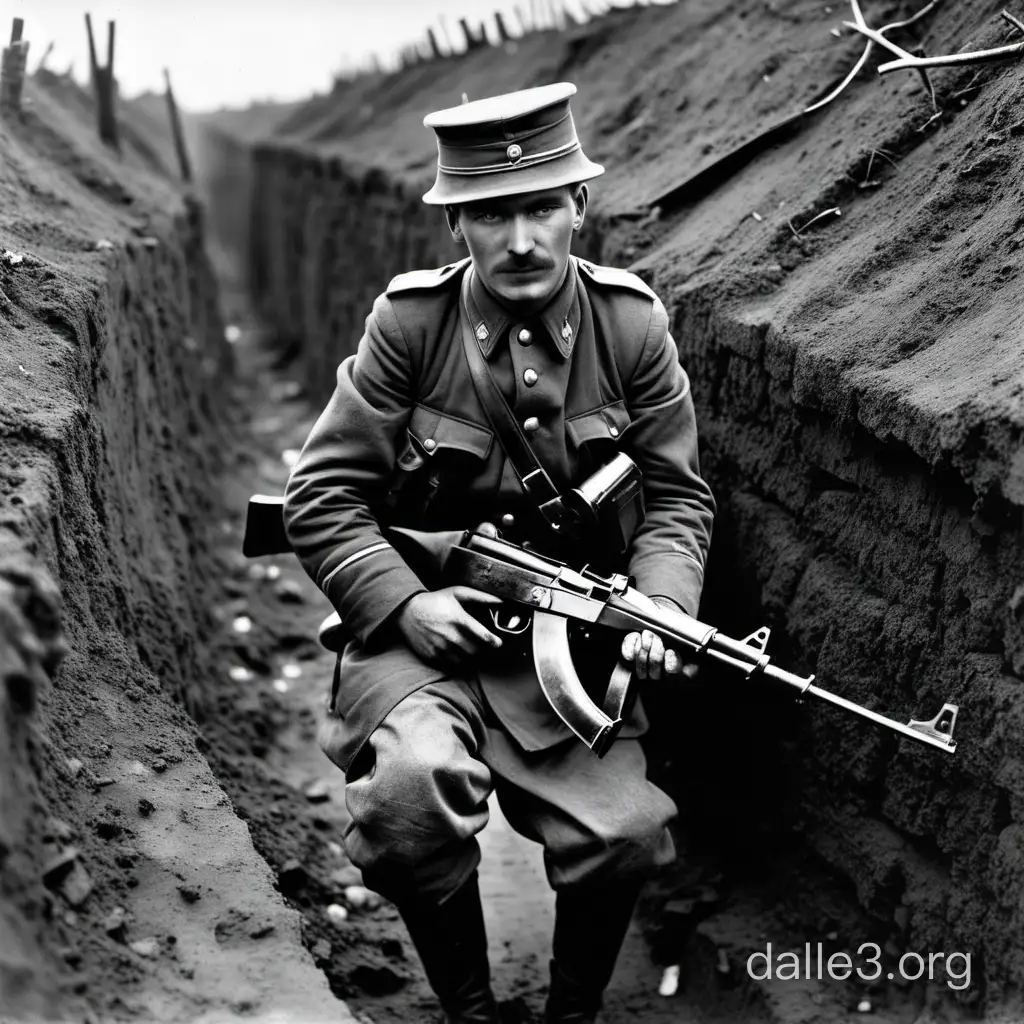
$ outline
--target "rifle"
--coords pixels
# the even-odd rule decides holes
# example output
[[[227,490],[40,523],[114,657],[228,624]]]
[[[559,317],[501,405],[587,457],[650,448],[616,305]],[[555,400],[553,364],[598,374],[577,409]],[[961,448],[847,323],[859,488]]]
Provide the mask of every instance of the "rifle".
[[[462,584],[499,597],[532,613],[532,644],[535,669],[545,697],[562,720],[599,758],[607,752],[623,724],[624,711],[631,698],[632,671],[628,663],[620,661],[613,670],[600,708],[591,699],[573,667],[567,632],[570,620],[626,633],[650,630],[671,647],[741,670],[747,679],[762,678],[794,688],[800,698],[812,696],[909,738],[952,754],[957,746],[952,738],[959,706],[947,702],[932,720],[903,723],[814,685],[814,675],[803,677],[772,665],[765,651],[771,631],[765,626],[739,641],[684,613],[659,607],[631,586],[630,578],[620,574],[603,576],[585,567],[578,571],[567,564],[503,540],[468,531],[433,533],[393,527],[385,531],[386,538],[423,575],[422,565],[444,586]],[[250,556],[290,550],[281,519],[281,500],[256,494],[250,501],[243,552]],[[496,630],[519,634],[524,628],[524,614],[501,608],[490,610]],[[321,628],[320,641],[334,650],[342,624],[335,614]]]

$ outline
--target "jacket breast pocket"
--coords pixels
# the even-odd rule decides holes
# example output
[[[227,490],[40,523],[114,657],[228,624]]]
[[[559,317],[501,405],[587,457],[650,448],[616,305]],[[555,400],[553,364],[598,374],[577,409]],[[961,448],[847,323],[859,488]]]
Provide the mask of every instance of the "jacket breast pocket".
[[[423,518],[422,528],[431,528],[473,477],[481,471],[491,452],[495,440],[490,429],[423,405],[417,405],[413,409],[408,426],[406,445],[399,451],[388,503],[397,519]]]
[[[585,449],[589,446],[609,452],[619,447],[622,439],[631,425],[631,420],[624,401],[618,400],[593,410],[566,419],[567,434],[576,449]]]

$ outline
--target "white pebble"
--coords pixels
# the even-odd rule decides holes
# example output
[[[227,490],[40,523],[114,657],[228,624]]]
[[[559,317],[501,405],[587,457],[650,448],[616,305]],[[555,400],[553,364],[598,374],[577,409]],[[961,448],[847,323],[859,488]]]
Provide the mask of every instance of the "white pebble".
[[[342,846],[335,841],[329,840],[327,844],[328,849],[336,856],[340,857],[344,856],[344,851]]]
[[[276,580],[280,577],[281,571],[280,567],[276,565],[271,565],[266,568],[265,576],[267,580],[273,581]]]
[[[282,453],[281,458],[286,467],[291,468],[294,466],[297,461],[300,454],[300,449],[285,449]]]
[[[259,563],[255,563],[249,567],[248,574],[249,578],[258,581],[264,580],[267,576],[268,571],[267,567]]]
[[[347,921],[348,917],[348,912],[346,908],[338,904],[330,904],[326,909],[326,913],[331,922],[336,925],[340,925]]]
[[[234,681],[244,682],[252,679],[253,673],[248,669],[243,666],[232,666],[229,670],[229,677]]]
[[[295,662],[286,664],[282,668],[282,674],[285,678],[292,679],[299,678],[302,674],[302,668]]]
[[[134,941],[129,944],[130,948],[139,955],[148,958],[155,958],[158,956],[160,949],[158,940],[154,937],[150,937]]]
[[[252,621],[250,617],[242,615],[243,616],[238,616],[233,620],[232,627],[236,632],[244,634],[250,632],[252,628]]]
[[[867,999],[863,999],[858,1003],[857,1008],[858,1012],[865,1013],[871,1012],[872,1008],[871,1002]]]
[[[240,340],[242,333],[238,326],[232,324],[226,326],[224,333],[225,339],[228,343],[233,344]]]
[[[275,691],[279,693],[287,693],[290,688],[288,683],[282,679],[275,679],[272,684]]]
[[[344,890],[344,897],[347,903],[354,909],[373,909],[379,905],[380,897],[375,893],[362,885],[349,885]]]
[[[665,968],[658,991],[660,996],[669,997],[674,995],[678,992],[680,969],[680,965],[670,965]]]

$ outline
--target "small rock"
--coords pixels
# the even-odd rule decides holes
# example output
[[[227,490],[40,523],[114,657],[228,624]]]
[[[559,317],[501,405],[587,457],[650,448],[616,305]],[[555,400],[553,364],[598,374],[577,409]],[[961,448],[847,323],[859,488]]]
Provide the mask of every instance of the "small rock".
[[[273,922],[267,921],[253,926],[249,933],[250,937],[254,939],[261,939],[266,937],[274,932],[275,926]]]
[[[25,254],[9,250],[5,250],[3,256],[4,261],[11,266],[20,265],[24,260]]]
[[[280,566],[276,565],[271,565],[266,568],[265,578],[271,581],[275,581],[280,577],[281,571]]]
[[[252,628],[252,621],[250,617],[245,615],[241,615],[234,618],[232,622],[232,629],[236,632],[242,634],[248,634]]]
[[[179,894],[186,903],[195,903],[201,899],[201,894],[197,887],[182,884],[178,886]]]
[[[235,344],[242,338],[242,331],[237,325],[229,324],[224,328],[224,336],[226,341],[230,344]]]
[[[300,604],[305,602],[305,596],[301,587],[297,582],[288,579],[279,581],[274,589],[276,597],[284,603]]]
[[[127,766],[127,770],[129,774],[136,776],[146,776],[150,774],[150,769],[141,762],[137,760],[130,762]]]
[[[380,905],[380,898],[378,894],[361,885],[349,885],[344,890],[344,898],[351,908],[359,910],[372,910]]]
[[[872,1005],[869,999],[862,999],[857,1006],[857,1011],[861,1013],[870,1013],[872,1009]]]
[[[348,912],[346,908],[338,904],[330,904],[326,909],[326,914],[328,918],[334,925],[339,926],[347,921],[348,917]]]
[[[71,758],[67,759],[67,766],[73,777],[79,777],[82,773],[84,769],[84,762],[77,758]]]
[[[290,688],[289,684],[283,679],[275,679],[272,684],[274,690],[279,693],[287,693]]]
[[[103,927],[105,932],[112,938],[119,942],[124,942],[126,938],[127,928],[127,910],[122,906],[116,906],[105,919]]]
[[[331,882],[343,889],[350,886],[362,884],[362,876],[360,870],[353,865],[349,864],[332,872],[330,876]]]
[[[103,777],[98,777],[93,780],[92,784],[95,789],[105,788],[106,787],[115,784],[115,779],[108,776],[101,776]]]
[[[327,782],[321,778],[308,785],[304,790],[304,794],[307,800],[312,803],[321,803],[330,800],[330,790]]]
[[[152,770],[158,773],[162,773],[166,771],[169,766],[167,762],[161,758],[152,763]]]
[[[327,961],[331,958],[332,952],[332,945],[327,939],[319,939],[313,946],[311,951],[315,961],[319,964]]]
[[[658,991],[660,996],[667,997],[674,996],[678,990],[680,969],[680,965],[669,965],[664,969]]]
[[[151,815],[155,809],[155,806],[152,802],[145,798],[140,798],[138,802],[138,811],[141,817],[147,817]]]
[[[157,248],[160,244],[157,238],[150,236],[145,236],[140,239],[141,244],[146,248],[151,250]]]
[[[160,954],[160,948],[158,939],[154,937],[147,937],[130,943],[129,948],[139,955],[147,958],[154,959]]]
[[[296,663],[292,662],[282,666],[281,672],[284,678],[289,679],[296,679],[302,676],[302,668]]]
[[[114,245],[110,240],[103,238],[96,242],[94,247],[96,251],[108,251],[114,249]]]
[[[331,853],[338,857],[344,857],[344,850],[340,843],[332,840],[327,840],[327,846]],[[361,874],[359,879],[361,882]]]
[[[232,666],[229,670],[229,676],[233,681],[244,682],[253,679],[253,672],[244,666]]]
[[[79,854],[75,848],[69,848],[48,862],[43,868],[42,875],[44,883],[48,888],[59,891],[69,905],[76,908],[85,903],[93,889],[93,883],[88,873],[78,860]]]

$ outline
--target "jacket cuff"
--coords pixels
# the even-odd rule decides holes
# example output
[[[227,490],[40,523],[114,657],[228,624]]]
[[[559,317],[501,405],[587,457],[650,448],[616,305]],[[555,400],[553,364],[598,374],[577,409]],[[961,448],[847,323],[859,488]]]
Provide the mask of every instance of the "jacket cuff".
[[[380,550],[327,576],[322,585],[322,589],[340,615],[345,630],[358,638],[363,645],[369,646],[383,629],[389,624],[392,617],[407,600],[427,589],[398,553],[389,544]]]
[[[686,614],[696,617],[699,606],[704,576],[703,566],[690,557],[674,552],[659,552],[647,554],[631,563],[629,569],[636,581],[636,589],[649,597],[665,597],[677,604]]]

